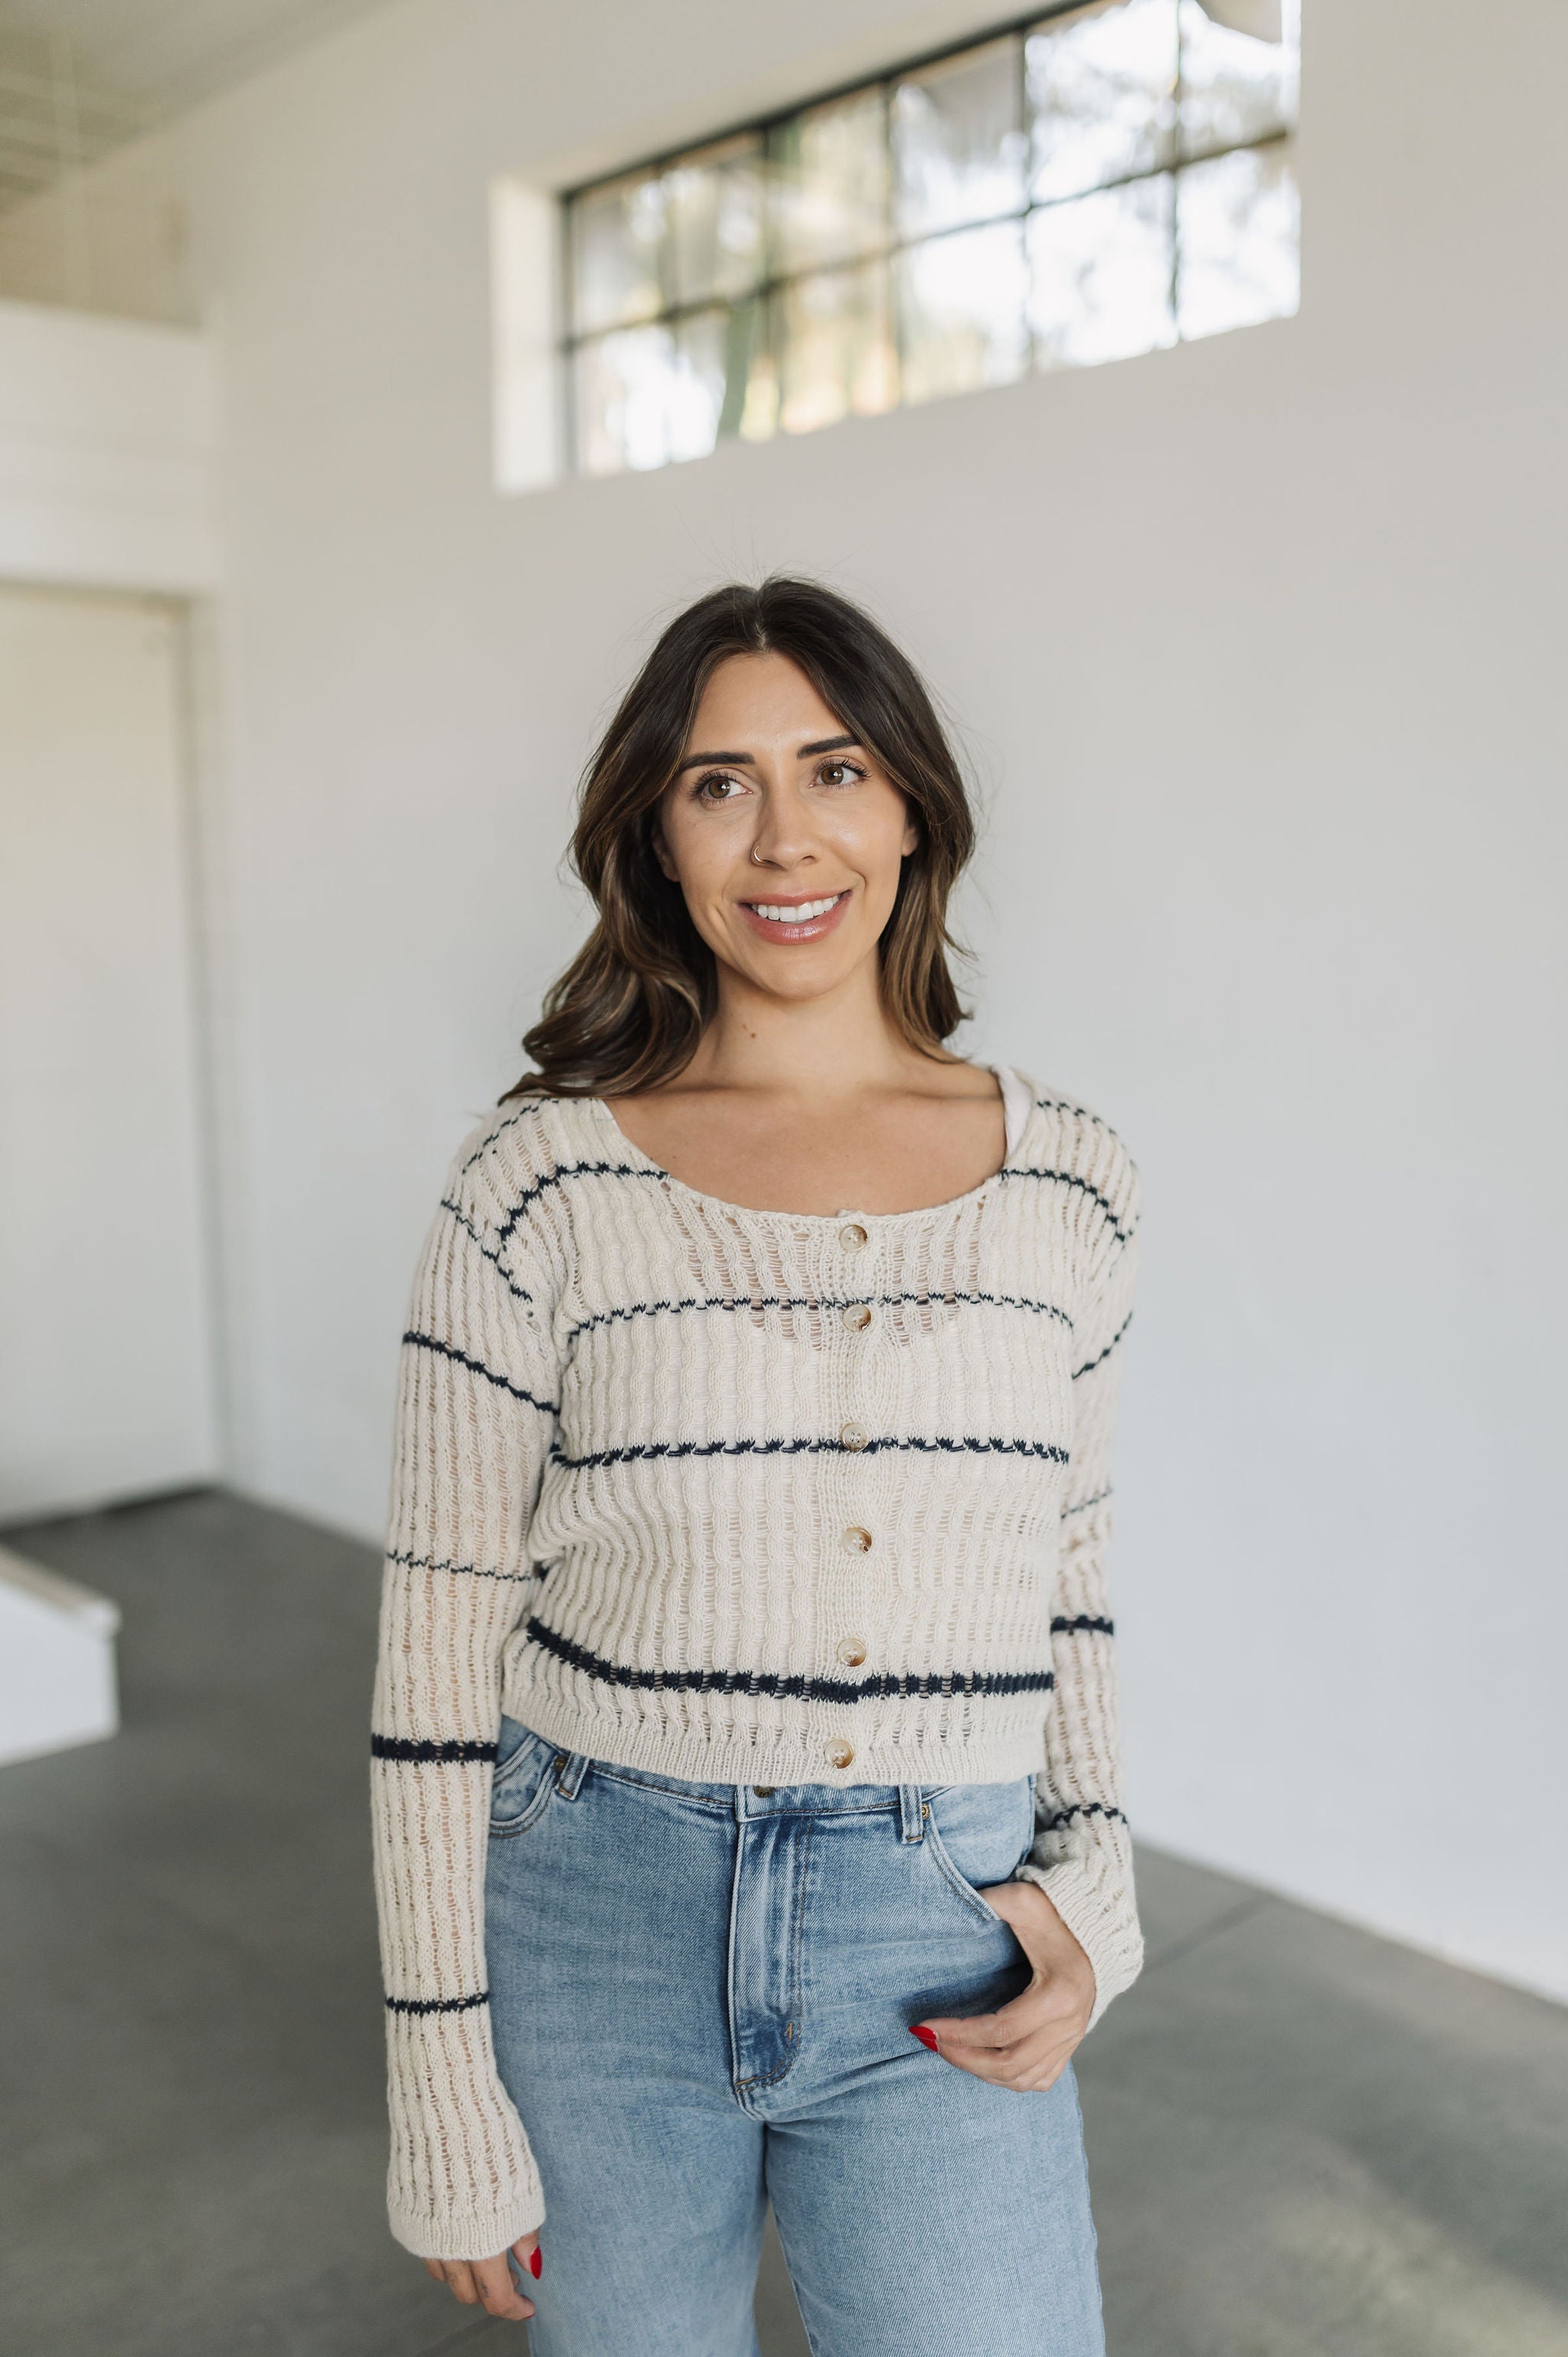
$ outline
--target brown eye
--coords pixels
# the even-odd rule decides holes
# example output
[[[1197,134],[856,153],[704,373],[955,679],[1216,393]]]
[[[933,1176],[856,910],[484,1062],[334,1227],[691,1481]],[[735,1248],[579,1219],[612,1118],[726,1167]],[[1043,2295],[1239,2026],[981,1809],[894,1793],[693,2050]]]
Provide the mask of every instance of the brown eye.
[[[844,761],[834,761],[824,764],[819,774],[823,782],[831,786],[841,786],[858,781],[863,774],[854,765]]]

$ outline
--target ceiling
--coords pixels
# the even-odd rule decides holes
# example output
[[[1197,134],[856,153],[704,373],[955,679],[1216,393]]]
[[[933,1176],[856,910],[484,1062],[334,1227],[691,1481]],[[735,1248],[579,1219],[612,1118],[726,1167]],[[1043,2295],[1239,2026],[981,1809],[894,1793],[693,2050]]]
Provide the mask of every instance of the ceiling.
[[[144,120],[157,120],[219,90],[378,5],[381,0],[0,0],[0,44],[5,35],[55,43],[56,71],[68,68],[81,86],[109,101],[119,100]]]

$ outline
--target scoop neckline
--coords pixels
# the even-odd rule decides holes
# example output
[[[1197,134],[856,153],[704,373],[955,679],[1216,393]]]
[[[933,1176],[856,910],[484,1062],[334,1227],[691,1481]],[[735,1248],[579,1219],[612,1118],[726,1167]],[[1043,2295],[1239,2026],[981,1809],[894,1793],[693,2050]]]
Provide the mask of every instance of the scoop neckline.
[[[632,1141],[616,1118],[608,1100],[596,1095],[579,1101],[591,1105],[602,1125],[607,1125],[622,1151],[634,1158],[637,1165],[684,1198],[703,1207],[733,1217],[789,1222],[791,1225],[826,1228],[841,1225],[848,1219],[877,1229],[955,1212],[980,1200],[1010,1168],[1037,1114],[1038,1107],[1033,1101],[1015,1145],[1009,1149],[1004,1138],[1004,1163],[978,1184],[955,1198],[899,1212],[875,1213],[851,1204],[826,1214],[746,1206],[694,1188],[672,1174]],[[1015,1072],[1015,1068],[988,1064],[983,1067],[1001,1081],[1002,1071]]]

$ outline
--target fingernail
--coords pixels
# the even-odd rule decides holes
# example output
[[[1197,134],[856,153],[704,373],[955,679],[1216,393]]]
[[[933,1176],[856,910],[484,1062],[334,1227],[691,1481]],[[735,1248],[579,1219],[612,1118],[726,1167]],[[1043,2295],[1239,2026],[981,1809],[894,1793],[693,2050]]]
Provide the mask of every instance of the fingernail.
[[[922,2023],[911,2027],[909,2033],[931,2051],[940,2051],[939,2043],[936,2034]]]
[[[542,2252],[537,2244],[529,2255],[528,2264],[531,2274],[538,2280],[542,2273]]]

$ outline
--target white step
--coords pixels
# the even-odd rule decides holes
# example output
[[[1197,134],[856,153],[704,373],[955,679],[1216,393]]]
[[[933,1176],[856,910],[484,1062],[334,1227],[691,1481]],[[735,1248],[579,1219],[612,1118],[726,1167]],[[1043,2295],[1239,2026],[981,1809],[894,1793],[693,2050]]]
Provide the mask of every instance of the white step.
[[[0,1546],[0,1763],[31,1758],[112,1736],[119,1728],[114,1644],[122,1616],[118,1605]]]

